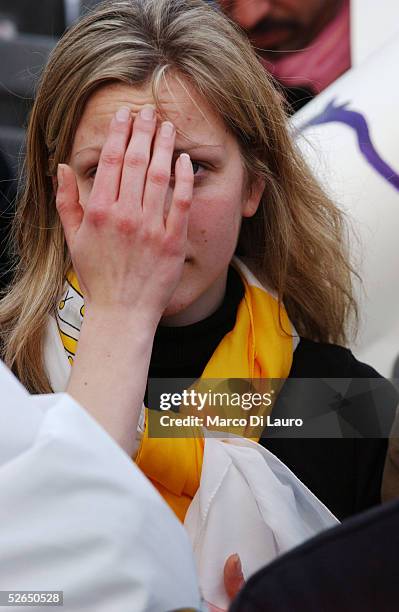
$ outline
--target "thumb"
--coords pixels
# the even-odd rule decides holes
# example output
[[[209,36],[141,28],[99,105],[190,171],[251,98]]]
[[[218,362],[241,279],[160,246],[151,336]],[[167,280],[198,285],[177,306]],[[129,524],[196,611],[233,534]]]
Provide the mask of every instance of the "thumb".
[[[57,171],[57,179],[58,185],[56,195],[56,206],[64,231],[69,248],[73,242],[74,237],[81,224],[83,217],[83,209],[79,202],[79,193],[74,172],[67,164],[59,164]]]
[[[226,561],[224,568],[224,583],[227,595],[232,601],[238,593],[245,583],[244,575],[243,575],[241,562],[240,558],[238,554],[230,555]]]

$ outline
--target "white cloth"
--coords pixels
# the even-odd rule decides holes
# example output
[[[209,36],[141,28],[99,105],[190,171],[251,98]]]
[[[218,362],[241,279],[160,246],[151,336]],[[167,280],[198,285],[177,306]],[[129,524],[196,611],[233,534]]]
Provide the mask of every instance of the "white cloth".
[[[205,600],[222,608],[228,608],[228,602],[223,583],[223,568],[228,555],[239,553],[246,579],[276,557],[325,529],[336,525],[338,521],[331,513],[283,463],[265,448],[248,439],[230,437],[225,439],[206,437],[200,486],[188,510],[184,523],[192,542],[201,591]]]
[[[356,67],[360,64],[368,60],[386,44],[398,34],[399,28],[399,4],[394,0],[380,0],[377,2],[374,0],[351,0],[350,12],[351,26],[351,46],[352,66]],[[378,87],[370,87],[370,79],[367,79],[368,83],[369,91],[373,90],[384,91]]]
[[[65,612],[110,612],[145,611],[162,612],[183,607],[200,608],[200,601],[190,543],[183,528],[157,492],[128,456],[88,413],[66,394],[30,396],[0,361],[0,590],[63,590]],[[43,608],[23,607],[32,612]],[[16,607],[1,607],[12,611]]]

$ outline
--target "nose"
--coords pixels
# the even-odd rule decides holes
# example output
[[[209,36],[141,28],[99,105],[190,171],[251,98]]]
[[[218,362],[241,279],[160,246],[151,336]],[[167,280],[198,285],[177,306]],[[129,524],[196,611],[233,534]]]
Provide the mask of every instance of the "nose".
[[[251,30],[253,28],[262,20],[269,16],[272,6],[272,0],[236,0],[233,5],[233,8],[231,16],[240,26],[247,30]]]

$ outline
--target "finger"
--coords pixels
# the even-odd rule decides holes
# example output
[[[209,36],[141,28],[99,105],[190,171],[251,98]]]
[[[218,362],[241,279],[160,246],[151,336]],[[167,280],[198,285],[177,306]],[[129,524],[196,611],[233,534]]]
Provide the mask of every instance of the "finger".
[[[156,126],[156,116],[154,107],[147,105],[142,109],[135,119],[133,126],[132,135],[125,154],[119,194],[119,203],[127,205],[141,211],[146,177],[148,167],[151,155],[151,148]]]
[[[118,199],[120,182],[125,152],[131,129],[131,116],[130,109],[126,107],[121,107],[117,112],[111,121],[108,137],[102,149],[92,191],[89,199],[88,206],[94,203],[101,203],[109,205]]]
[[[69,247],[71,246],[75,235],[81,224],[83,217],[83,210],[79,202],[79,193],[74,171],[66,164],[59,164],[57,171],[57,176],[58,186],[56,194],[56,206],[64,231],[66,240]]]
[[[226,592],[228,596],[231,600],[235,598],[238,593],[245,583],[244,575],[243,575],[241,562],[238,553],[233,555],[229,556],[225,564],[224,571],[224,583]]]
[[[166,221],[166,232],[176,240],[186,240],[187,236],[187,229],[189,214],[193,196],[194,172],[189,154],[183,153],[179,157],[175,165],[175,186],[172,199],[172,203]]]
[[[152,158],[148,169],[143,201],[143,220],[146,225],[152,227],[164,227],[164,213],[166,198],[170,183],[172,158],[174,149],[175,139],[175,129],[172,123],[168,121],[162,123],[157,133],[154,145]]]

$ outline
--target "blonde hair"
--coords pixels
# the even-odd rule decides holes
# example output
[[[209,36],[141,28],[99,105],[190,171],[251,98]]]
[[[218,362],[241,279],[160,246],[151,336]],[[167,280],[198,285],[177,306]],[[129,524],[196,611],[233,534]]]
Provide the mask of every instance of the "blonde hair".
[[[345,342],[345,323],[350,310],[356,310],[351,287],[351,272],[343,237],[344,227],[342,214],[323,192],[296,149],[289,134],[282,99],[248,42],[235,24],[201,0],[113,0],[102,3],[67,32],[55,48],[41,78],[28,127],[24,189],[19,198],[14,227],[14,238],[17,261],[14,280],[0,304],[0,324],[3,358],[27,388],[34,392],[52,391],[43,366],[43,342],[48,314],[54,311],[70,261],[61,225],[56,210],[52,180],[58,163],[68,160],[77,126],[88,98],[100,86],[117,82],[135,86],[152,83],[155,98],[161,76],[172,72],[179,75],[218,112],[238,142],[246,171],[248,190],[259,176],[267,182],[258,211],[253,218],[243,219],[237,252],[251,261],[278,295],[300,335],[319,341]]]

